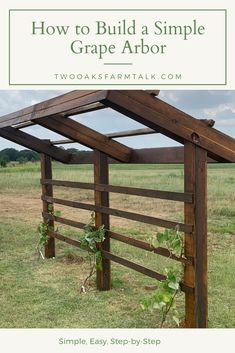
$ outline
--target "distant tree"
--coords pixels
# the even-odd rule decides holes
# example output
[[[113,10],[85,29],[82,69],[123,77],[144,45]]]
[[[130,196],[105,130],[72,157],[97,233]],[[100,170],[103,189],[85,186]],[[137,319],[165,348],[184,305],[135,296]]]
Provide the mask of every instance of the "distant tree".
[[[36,161],[40,160],[40,157],[38,153],[34,151],[28,150],[22,150],[18,152],[17,160],[21,159],[22,158],[26,160],[27,161]]]
[[[18,155],[18,151],[16,149],[12,148],[5,148],[7,149],[3,149],[0,153],[0,156],[1,158],[6,160],[7,162],[11,161],[15,161]]]
[[[28,161],[27,158],[25,158],[21,156],[22,157],[17,158],[17,160],[19,163],[20,164],[24,164]]]
[[[4,168],[8,165],[7,164],[6,160],[2,159],[1,161],[0,159],[0,166]]]
[[[29,150],[23,150],[19,151],[13,148],[8,148],[1,151],[0,152],[0,161],[4,160],[7,163],[11,161],[19,161],[23,159],[25,161],[38,161],[40,160],[40,156],[37,152]]]
[[[74,148],[69,148],[68,147],[67,152],[74,154],[79,154],[80,151],[78,149]]]

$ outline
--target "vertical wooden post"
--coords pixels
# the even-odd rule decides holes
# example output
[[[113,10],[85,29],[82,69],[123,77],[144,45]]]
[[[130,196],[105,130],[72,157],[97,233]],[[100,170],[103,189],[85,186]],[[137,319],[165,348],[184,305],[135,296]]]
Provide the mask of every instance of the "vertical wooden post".
[[[185,233],[184,238],[184,252],[186,257],[190,257],[194,258],[194,249],[195,227],[195,215],[194,211],[195,205],[194,206],[195,200],[195,145],[186,141],[185,140],[184,153],[184,188],[185,192],[193,193],[194,203],[184,203],[184,219],[186,224],[192,224],[194,230],[192,234]],[[185,327],[192,328],[196,327],[195,312],[195,292],[193,293],[185,293]],[[184,270],[184,283],[192,287],[195,287],[195,269],[193,265],[186,264]]]
[[[207,327],[208,323],[208,280],[207,257],[207,152],[203,149],[196,146],[195,177],[196,182],[195,189],[195,237],[195,303],[196,321],[197,327],[202,328]]]
[[[109,180],[108,160],[107,155],[102,153],[95,149],[94,154],[94,184],[108,184]],[[97,289],[102,290],[109,290],[111,287],[111,269],[110,260],[106,259],[102,259],[102,269],[97,270]],[[95,191],[95,205],[109,207],[109,193],[107,192]],[[102,225],[108,230],[110,226],[109,215],[96,212],[95,219],[95,225],[98,227]],[[104,242],[101,245],[101,249],[108,251],[110,251],[110,238],[106,235]]]
[[[189,142],[185,142],[184,170],[185,178],[185,192],[192,192],[194,196],[194,200],[193,204],[185,203],[185,223],[194,225],[192,234],[185,234],[185,255],[194,258],[194,262],[193,265],[186,265],[184,273],[184,282],[195,289],[193,293],[186,293],[185,298],[185,323],[186,327],[195,328],[202,328],[207,327],[208,308],[207,289],[208,291],[207,276],[207,154],[205,150]]]
[[[41,178],[42,180],[47,179],[52,179],[52,167],[51,158],[45,154],[41,154]],[[51,237],[49,237],[49,239],[46,245],[45,246],[45,256],[46,258],[50,258],[55,257],[55,239]],[[53,198],[53,186],[51,185],[46,185],[42,184],[42,196],[52,196]],[[43,201],[43,212],[49,213],[48,212],[48,207],[49,203],[45,201]],[[50,221],[44,218],[44,223],[49,222],[48,224],[51,229],[54,229],[54,221],[50,220]]]

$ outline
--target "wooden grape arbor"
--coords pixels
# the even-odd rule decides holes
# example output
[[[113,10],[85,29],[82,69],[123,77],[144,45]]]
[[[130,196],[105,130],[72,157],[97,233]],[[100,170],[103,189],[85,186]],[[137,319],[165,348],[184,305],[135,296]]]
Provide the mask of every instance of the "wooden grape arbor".
[[[207,162],[235,162],[235,140],[213,128],[213,121],[196,119],[157,98],[158,91],[110,90],[86,91],[74,91],[10,114],[0,118],[0,136],[23,146],[41,153],[41,174],[43,210],[43,220],[50,223],[50,237],[45,249],[45,257],[55,257],[55,239],[80,247],[79,241],[66,237],[55,230],[54,223],[58,222],[78,228],[82,228],[84,224],[78,221],[74,221],[53,215],[48,212],[48,204],[58,204],[96,212],[96,227],[104,224],[106,231],[105,239],[101,247],[103,262],[102,270],[97,270],[97,287],[101,290],[109,290],[111,285],[111,261],[115,262],[158,280],[164,280],[165,276],[150,269],[111,253],[110,242],[114,239],[132,246],[183,262],[185,267],[181,289],[185,294],[185,327],[207,327],[208,308],[207,287]],[[184,163],[184,192],[175,192],[109,185],[109,163],[123,163]],[[178,226],[180,231],[184,232],[184,245],[185,258],[179,258],[164,248],[158,247],[153,249],[147,242],[110,231],[110,215],[171,229]],[[184,202],[184,224],[141,214],[109,208],[109,193],[117,193]],[[73,120],[70,116],[107,108],[111,108],[146,126],[146,128],[130,131],[119,132],[105,135],[91,129]],[[94,183],[74,182],[53,180],[51,159],[68,164],[94,163]],[[136,149],[132,149],[114,139],[119,137],[140,135],[160,133],[182,144],[183,147]],[[83,189],[94,190],[94,204],[53,198],[53,185]],[[64,136],[69,140],[55,141],[42,140],[22,131],[23,128],[37,124]],[[94,150],[74,155],[56,146],[60,144],[78,142]]]

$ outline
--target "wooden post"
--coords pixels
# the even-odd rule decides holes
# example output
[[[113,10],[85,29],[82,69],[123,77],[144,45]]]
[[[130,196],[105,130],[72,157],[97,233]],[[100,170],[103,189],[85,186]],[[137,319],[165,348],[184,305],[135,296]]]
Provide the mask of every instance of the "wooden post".
[[[42,180],[47,179],[52,179],[52,166],[51,159],[48,155],[42,154],[41,155],[41,178]],[[49,237],[49,239],[46,245],[45,246],[45,256],[46,258],[50,258],[55,257],[55,240],[53,237]],[[42,196],[49,196],[53,197],[53,186],[51,185],[46,185],[42,184]],[[48,220],[44,217],[43,220],[46,224],[47,221],[50,228],[50,229],[54,229],[54,221],[52,220]],[[43,212],[49,213],[48,212],[48,207],[49,203],[47,201],[43,201]]]
[[[185,233],[185,255],[194,258],[193,265],[186,264],[184,272],[184,283],[195,288],[194,293],[185,293],[185,326],[191,328],[203,328],[207,327],[208,308],[207,297],[208,284],[207,283],[207,152],[203,149],[189,142],[185,142],[184,167],[185,192],[192,192],[194,196],[194,203],[185,203],[185,223],[193,225],[193,232],[189,234]]]
[[[196,147],[196,159],[195,163],[196,167],[195,174],[196,183],[195,188],[196,189],[195,196],[195,269],[195,303],[196,325],[200,328],[205,328],[208,324],[208,280],[207,257],[207,152],[203,149],[199,147]]]
[[[194,201],[195,203],[195,145],[186,141],[185,140],[184,153],[184,188],[185,192],[193,193]],[[195,314],[195,293],[185,293],[185,326],[189,328],[196,327]],[[195,232],[191,233],[185,233],[184,240],[184,252],[186,257],[190,257],[194,258],[194,242]],[[184,220],[186,224],[192,224],[195,231],[195,222],[194,203],[184,203]],[[195,269],[193,265],[186,264],[184,270],[184,280],[185,284],[194,287],[195,285]]]
[[[108,184],[109,180],[108,159],[106,155],[96,149],[94,152],[94,184]],[[106,259],[102,259],[102,269],[97,271],[97,289],[102,290],[109,290],[111,287],[111,269],[110,260]],[[109,207],[109,193],[102,191],[95,191],[95,205]],[[110,228],[109,215],[101,213],[96,212],[95,219],[95,223],[96,227],[103,225],[107,231]],[[101,245],[101,249],[108,251],[110,251],[110,238],[106,235],[104,242]]]

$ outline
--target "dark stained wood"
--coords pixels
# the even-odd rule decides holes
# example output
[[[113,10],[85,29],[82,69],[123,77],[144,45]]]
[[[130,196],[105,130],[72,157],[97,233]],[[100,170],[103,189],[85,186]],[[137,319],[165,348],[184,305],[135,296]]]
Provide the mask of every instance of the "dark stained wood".
[[[102,250],[104,257],[115,262],[120,264],[126,267],[130,268],[147,276],[155,279],[159,281],[165,280],[166,276],[140,265],[121,257],[111,253],[107,251]],[[192,287],[188,286],[184,283],[180,283],[181,288],[183,291],[191,293],[194,289]]]
[[[112,140],[101,134],[69,118],[65,118],[61,116],[54,116],[49,118],[39,119],[37,121],[39,124],[73,140],[83,144],[90,148],[97,149],[102,152],[114,158],[123,162],[128,162],[130,159],[132,150],[128,147],[116,141]]]
[[[132,156],[131,159],[131,163],[142,164],[142,163],[151,164],[163,164],[167,163],[168,164],[170,163],[179,164],[183,163],[183,147],[164,147],[162,148],[151,148],[137,149],[133,150]]]
[[[107,96],[107,91],[96,91],[83,90],[79,91],[73,91],[65,94],[31,106],[10,114],[1,117],[0,122],[0,128],[9,126],[37,119],[37,118],[46,117],[57,114],[63,114],[67,116],[71,114],[78,114],[81,107],[85,107],[89,111],[89,106],[95,103],[100,102]],[[84,113],[85,109],[81,112]]]
[[[168,249],[160,247],[155,248],[145,241],[126,236],[123,235],[109,230],[106,231],[107,235],[111,238],[127,244],[141,249],[155,253],[160,255],[183,263],[187,263],[192,264],[194,259],[190,258],[180,258],[171,253]],[[43,212],[43,216],[47,219],[54,220],[54,221],[74,227],[78,228],[82,228],[86,225],[83,223],[71,220],[56,216],[54,216],[48,213]]]
[[[70,153],[70,159],[68,163],[66,164],[79,164],[80,158],[80,156],[78,154],[74,153]]]
[[[141,123],[153,129],[161,130],[162,133],[175,140],[182,143],[186,140],[211,152],[213,155],[231,162],[235,162],[235,140],[231,137],[227,136],[212,128],[207,127],[204,123],[162,101],[158,98],[143,92],[131,90],[127,91],[109,91],[105,104]]]
[[[95,150],[94,153],[94,183],[101,183],[108,184],[109,180],[109,169],[107,156],[99,151]],[[102,290],[109,290],[111,287],[111,264],[109,259],[103,257],[102,264],[102,269],[97,269],[97,289]],[[95,190],[94,196],[95,198],[95,204],[98,208],[103,206],[108,209],[109,205],[109,195],[107,191],[101,190]],[[95,225],[97,228],[103,225],[106,230],[109,230],[110,226],[109,214],[96,211],[95,216]],[[108,232],[106,232],[104,241],[97,247],[101,250],[110,251],[110,238]]]
[[[78,107],[77,107],[66,112],[63,115],[67,117],[69,116],[78,115],[90,112],[99,110],[107,108],[102,103],[98,102],[94,103],[93,103],[86,105]]]
[[[84,228],[84,223],[54,216],[48,212],[48,205],[57,203],[96,212],[96,228],[101,225],[105,225],[106,233],[105,240],[100,248],[104,256],[102,270],[97,272],[97,285],[99,289],[104,290],[110,289],[111,284],[110,273],[110,264],[111,260],[158,280],[164,280],[165,276],[114,254],[110,253],[110,242],[111,238],[129,245],[185,263],[184,278],[181,288],[185,293],[186,327],[207,328],[208,305],[207,260],[207,162],[235,162],[235,139],[213,129],[214,120],[196,119],[188,115],[155,97],[160,91],[121,91],[75,91],[5,116],[0,119],[0,136],[41,153],[43,216],[44,222],[49,222],[50,236],[48,243],[45,247],[45,258],[55,257],[55,238],[80,248],[80,242],[54,231],[54,221],[77,228]],[[119,186],[108,185],[108,162],[116,164],[118,160],[127,163],[185,163],[184,172],[185,188],[184,193],[176,193],[172,192]],[[154,248],[144,241],[110,231],[109,226],[109,215],[111,215],[172,229],[178,225],[180,230],[185,232],[185,260],[173,255],[165,248]],[[184,224],[121,210],[109,208],[109,192],[147,197],[151,197],[184,202]],[[103,135],[67,117],[105,108],[106,106],[114,109],[143,124],[148,128],[117,132]],[[58,180],[52,181],[51,158],[66,163],[94,163],[94,183],[67,182]],[[134,150],[112,139],[122,137],[142,135],[151,133],[162,133],[186,146],[184,147]],[[95,205],[87,204],[75,201],[63,200],[53,197],[53,185],[94,190],[95,196]],[[19,130],[35,124],[39,124],[70,139],[51,142],[43,141]],[[95,152],[84,152],[74,155],[52,145],[55,144],[68,143],[79,142],[95,150]]]
[[[158,273],[145,267],[128,260],[118,256],[110,253],[110,252],[102,250],[102,252],[105,258],[106,258],[120,264],[124,266],[132,269],[143,274],[156,279],[160,281],[166,279],[166,276]]]
[[[56,186],[66,187],[73,188],[78,188],[83,189],[94,190],[95,188],[95,184],[93,183],[80,182],[68,181],[62,180],[58,180],[44,179],[46,180],[41,180],[41,183],[44,184],[50,184]]]
[[[139,149],[133,150],[130,161],[127,163],[136,164],[184,164],[184,147],[164,147],[162,148],[153,148]],[[76,161],[71,160],[70,163],[85,164],[92,164],[94,160],[94,155],[93,151],[80,151],[76,156]],[[115,164],[119,163],[118,161],[113,159],[109,158],[109,164]],[[218,163],[213,159],[208,157],[208,163]],[[224,163],[224,159],[220,161]]]
[[[194,263],[192,258],[187,259],[178,257],[171,253],[168,249],[160,247],[154,247],[150,244],[142,240],[137,239],[120,234],[110,231],[109,234],[111,238],[127,244],[144,250],[152,252],[171,259],[184,263],[188,263],[190,264]]]
[[[52,178],[52,169],[51,158],[45,154],[41,154],[41,175],[42,179],[47,178],[47,179]],[[45,256],[46,258],[50,258],[55,257],[55,242],[53,237],[49,237],[49,239],[46,245],[45,246]],[[53,197],[53,186],[51,185],[42,185],[42,196],[48,195],[52,197]],[[48,225],[49,229],[53,231],[54,229],[54,221],[52,220],[48,220],[47,218],[43,217],[43,219],[44,223],[48,223]],[[48,212],[48,206],[53,203],[48,202],[45,200],[43,200],[43,213]]]
[[[145,275],[149,277],[154,278],[159,281],[166,279],[166,276],[159,273],[155,271],[149,269],[145,267],[123,258],[104,250],[102,250],[102,255],[103,253],[104,258],[110,261],[111,260],[124,266],[132,269]],[[79,248],[81,247],[81,245],[80,241],[69,238],[57,232],[51,231],[49,232],[50,236],[61,241],[62,241]],[[180,283],[181,290],[187,293],[191,293],[194,289],[192,287],[188,286],[184,283]]]
[[[39,139],[24,132],[11,127],[6,127],[8,128],[4,128],[0,129],[0,136],[25,147],[31,149],[40,153],[44,153],[56,160],[64,163],[68,163],[71,162],[72,158],[72,154],[65,151],[55,146],[51,146],[49,143],[45,143],[44,141]]]
[[[188,193],[173,192],[150,189],[146,189],[131,187],[118,186],[108,185],[101,185],[103,184],[97,185],[95,183],[95,188],[96,190],[113,192],[114,193],[119,193],[139,196],[151,198],[156,198],[175,201],[182,202],[192,202],[192,194]]]
[[[50,231],[49,233],[50,237],[54,240],[54,239],[58,239],[58,240],[62,241],[79,248],[81,247],[81,243],[80,241],[69,238],[59,233],[54,231]]]
[[[192,202],[193,198],[192,193],[187,193],[175,192],[165,191],[150,189],[146,189],[133,187],[117,186],[112,185],[98,184],[79,182],[56,180],[44,179],[46,180],[41,180],[41,183],[46,184],[51,184],[55,186],[60,186],[74,188],[91,189],[89,190],[104,191],[114,193],[118,193],[131,195],[135,195],[144,197],[164,199],[169,200],[183,202]]]
[[[83,106],[73,109],[66,113],[64,113],[64,116],[79,115],[81,114],[90,112],[106,108],[104,105],[98,102],[98,103],[91,104],[89,105]],[[17,124],[12,127],[15,127],[17,129],[21,129],[26,128],[32,126],[36,124],[36,121],[30,121],[18,124]],[[54,145],[59,144],[74,143],[74,141],[70,140],[63,140],[60,142],[61,141],[56,141],[52,143],[50,143]]]
[[[108,133],[104,135],[110,138],[116,138],[127,137],[144,135],[149,134],[154,134],[158,133],[158,131],[148,128],[141,128],[143,129],[129,130],[124,131],[109,133]],[[72,143],[76,143],[76,141],[69,139],[62,139],[64,140],[59,140],[51,141],[51,144],[54,145],[68,144]],[[206,125],[210,127],[212,127],[215,123],[215,121],[211,119],[198,119],[201,121]],[[26,126],[30,126],[31,125],[35,123],[25,123]],[[21,125],[24,127],[24,124],[22,124],[18,125],[21,127]],[[15,127],[18,128],[18,126]]]
[[[110,261],[111,260],[125,266],[133,269],[150,277],[160,280],[163,280],[167,277],[149,269],[125,259],[122,258],[107,251],[103,250],[102,251],[102,252],[105,258]],[[50,232],[50,236],[51,236],[57,239],[80,248],[81,243],[79,241],[66,237],[63,235],[57,232]],[[187,293],[191,293],[195,290],[193,288],[189,286],[184,283],[180,283],[181,289],[183,291]],[[62,222],[62,223],[74,226],[76,227],[75,223],[74,221],[66,220],[66,222]],[[59,217],[48,215],[49,218],[53,217],[54,219],[58,219],[58,221],[62,218],[60,217]],[[117,239],[112,236],[112,235],[117,233],[114,233],[110,231],[108,231],[108,232],[111,238]],[[79,221],[79,229],[81,224]]]
[[[181,291],[182,291],[186,293],[192,293],[190,294],[194,293],[194,287],[192,287],[188,285],[187,286],[184,282],[180,282],[180,287]]]
[[[93,164],[94,160],[94,155],[93,151],[81,151],[77,154],[76,155],[76,160],[69,163],[78,164]],[[112,161],[114,161],[113,158]],[[117,163],[117,161],[114,162]]]
[[[207,273],[207,155],[206,151],[190,143],[186,142],[185,147],[185,191],[194,192],[194,204],[185,204],[185,221],[194,224],[194,229],[192,234],[185,234],[185,256],[194,256],[194,267],[186,263],[184,275],[184,282],[189,285],[195,287],[195,292],[192,294],[186,295],[186,327],[192,327],[203,328],[207,327],[208,308],[207,290],[208,292]]]
[[[192,225],[183,223],[165,220],[158,218],[139,214],[131,212],[123,211],[115,209],[102,206],[98,206],[79,202],[75,201],[65,200],[57,198],[53,198],[45,195],[42,199],[48,202],[56,203],[70,207],[79,208],[87,210],[92,211],[103,213],[136,221],[143,223],[151,224],[166,228],[172,229],[173,228],[178,227],[180,231],[191,233],[192,229]]]
[[[50,214],[47,212],[42,212],[43,217],[49,220],[52,220],[59,223],[71,226],[73,227],[82,229],[85,225],[85,223],[80,222],[67,219],[63,218],[64,217],[57,216]]]
[[[196,146],[191,143],[186,141],[185,144],[185,149],[184,180],[184,184],[185,192],[195,193],[195,154]],[[196,328],[195,309],[195,293],[187,293],[185,297],[185,326],[189,328]],[[184,248],[184,252],[186,257],[194,257],[195,255],[194,247],[195,237],[195,232],[191,233],[185,233]],[[184,283],[190,286],[195,287],[195,269],[193,265],[186,264],[184,268]],[[193,204],[185,203],[184,210],[184,221],[193,225],[195,230],[195,216],[194,212],[195,208],[195,201]]]
[[[207,262],[207,155],[206,151],[196,146],[195,163],[195,246],[195,306],[196,326],[200,328],[207,328],[208,312],[208,295]]]
[[[145,267],[123,258],[104,250],[102,250],[102,255],[103,253],[104,258],[110,261],[111,260],[124,266],[132,269],[145,275],[158,280],[159,281],[166,279],[166,276],[159,273],[155,271],[149,269]],[[50,231],[50,236],[61,241],[62,241],[79,248],[81,247],[81,245],[80,241],[69,238],[57,232]],[[193,288],[188,286],[184,283],[180,283],[181,290],[187,293],[191,293],[193,290]]]
[[[154,148],[134,149],[132,153],[131,159],[129,163],[144,164],[183,164],[184,162],[184,147],[179,146],[181,147],[170,147]],[[218,157],[214,156],[211,155],[213,154],[208,154],[208,163],[215,163],[218,161],[224,163],[228,162]],[[213,157],[217,159],[217,160],[213,159]]]

